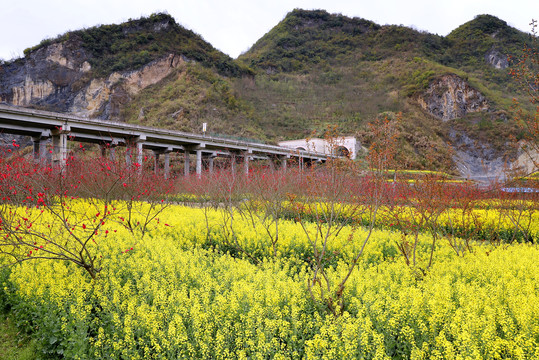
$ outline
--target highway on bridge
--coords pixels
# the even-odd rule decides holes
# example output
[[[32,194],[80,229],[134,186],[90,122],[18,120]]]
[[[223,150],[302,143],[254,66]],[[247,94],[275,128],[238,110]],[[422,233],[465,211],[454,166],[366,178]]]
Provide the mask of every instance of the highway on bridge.
[[[328,155],[321,153],[292,149],[284,147],[212,137],[198,134],[141,126],[126,123],[84,118],[66,114],[43,111],[0,104],[0,133],[30,136],[34,143],[34,156],[36,160],[43,160],[45,156],[45,142],[52,139],[52,161],[59,163],[66,162],[68,151],[68,141],[75,141],[81,143],[92,143],[101,145],[103,149],[113,149],[118,146],[124,146],[132,150],[132,154],[136,154],[137,162],[142,163],[143,149],[153,150],[156,159],[163,153],[165,158],[165,178],[169,173],[169,153],[174,152],[184,152],[184,171],[187,176],[190,170],[189,155],[196,154],[196,171],[199,175],[202,170],[202,157],[210,158],[211,170],[214,158],[218,156],[243,157],[245,171],[249,171],[249,159],[268,159],[280,161],[282,167],[286,169],[287,159],[296,159],[298,163],[318,161],[323,162],[327,161]]]

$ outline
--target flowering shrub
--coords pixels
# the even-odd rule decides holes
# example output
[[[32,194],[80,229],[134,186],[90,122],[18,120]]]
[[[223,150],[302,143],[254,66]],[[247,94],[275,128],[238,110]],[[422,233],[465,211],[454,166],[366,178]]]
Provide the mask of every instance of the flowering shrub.
[[[91,359],[114,358],[281,358],[285,359],[316,358],[449,358],[456,357],[533,359],[538,356],[539,318],[537,284],[539,280],[539,249],[533,244],[517,244],[507,247],[480,246],[474,253],[459,258],[447,243],[440,242],[436,250],[436,262],[422,280],[415,278],[398,255],[392,230],[375,230],[356,271],[351,274],[345,291],[347,301],[342,316],[336,318],[307,296],[305,284],[312,275],[308,262],[302,261],[301,249],[308,248],[308,241],[300,224],[284,220],[276,258],[262,231],[258,232],[246,221],[238,219],[237,235],[245,248],[262,254],[257,266],[249,258],[239,259],[202,246],[206,241],[203,210],[173,205],[160,213],[160,222],[169,225],[159,227],[129,251],[133,241],[129,230],[112,222],[103,228],[118,230],[101,239],[102,267],[98,281],[91,281],[83,269],[70,262],[35,261],[4,269],[1,277],[0,299],[10,307],[21,325],[34,332],[48,355]],[[357,243],[348,240],[351,229],[345,227],[328,248],[340,250],[332,266],[326,267],[326,275],[335,282],[348,272],[348,256],[355,256]],[[218,210],[210,210],[207,215],[211,224],[220,221]],[[218,227],[212,226],[214,244],[220,244]],[[421,235],[421,246],[428,246],[430,237]]]
[[[85,164],[72,157],[63,167],[39,167],[27,162],[1,162],[0,195],[0,306],[13,312],[21,329],[34,333],[45,356],[79,359],[238,358],[314,359],[329,358],[429,359],[434,358],[509,358],[532,359],[539,356],[539,319],[537,285],[539,279],[536,199],[510,196],[494,201],[477,196],[476,189],[436,180],[437,174],[426,174],[413,184],[386,181],[385,161],[395,155],[384,150],[394,136],[373,145],[383,153],[371,159],[372,172],[363,171],[345,162],[336,162],[322,169],[244,174],[228,170],[176,181],[181,194],[174,199],[190,202],[193,208],[166,204],[172,189],[169,183],[149,176],[144,166],[134,168],[104,159]],[[512,231],[507,241],[493,241],[505,230]],[[383,121],[381,127],[392,129],[391,121]],[[474,241],[488,235],[489,242]]]
[[[158,216],[166,204],[164,200],[170,190],[165,181],[158,181],[138,169],[129,167],[124,164],[104,159],[77,159],[71,156],[65,165],[45,166],[16,157],[0,163],[0,254],[6,254],[12,264],[25,261],[38,259],[71,261],[85,270],[94,279],[101,270],[101,239],[108,236],[110,230],[104,227],[110,222],[116,222],[130,230],[135,242],[143,237],[149,228],[158,220]]]

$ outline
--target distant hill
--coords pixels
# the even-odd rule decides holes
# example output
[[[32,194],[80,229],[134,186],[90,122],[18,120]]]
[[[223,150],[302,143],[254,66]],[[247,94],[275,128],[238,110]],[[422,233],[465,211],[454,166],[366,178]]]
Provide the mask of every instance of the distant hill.
[[[414,167],[435,167],[452,168],[464,175],[476,176],[485,172],[498,174],[507,159],[513,157],[515,149],[507,143],[511,135],[519,139],[519,131],[512,120],[512,97],[523,97],[509,75],[507,54],[518,54],[530,36],[511,27],[501,20],[489,15],[481,15],[456,29],[447,38],[395,25],[381,26],[364,19],[333,15],[323,11],[306,11],[297,9],[288,14],[286,18],[258,41],[238,60],[257,71],[256,78],[237,85],[238,92],[255,104],[256,112],[263,115],[264,128],[277,136],[284,133],[279,129],[286,125],[285,135],[301,137],[313,132],[320,136],[327,124],[337,124],[344,134],[355,134],[367,141],[365,124],[381,114],[392,116],[402,111],[401,163]]]
[[[328,126],[336,124],[342,135],[356,135],[368,146],[369,136],[366,124],[379,116],[394,118],[401,112],[400,164],[410,168],[439,168],[475,178],[483,173],[498,174],[506,161],[519,155],[508,139],[519,139],[519,131],[512,119],[512,98],[526,99],[508,74],[508,54],[516,55],[531,36],[507,25],[504,21],[489,15],[480,15],[444,37],[400,26],[381,26],[369,20],[328,13],[322,10],[310,11],[296,9],[253,45],[251,49],[234,60],[214,48],[195,33],[180,26],[168,14],[158,14],[117,25],[106,25],[70,32],[26,50],[24,58],[0,65],[0,102],[108,119],[196,132],[200,130],[202,122],[208,122],[210,132],[274,142],[281,140],[323,135]]]

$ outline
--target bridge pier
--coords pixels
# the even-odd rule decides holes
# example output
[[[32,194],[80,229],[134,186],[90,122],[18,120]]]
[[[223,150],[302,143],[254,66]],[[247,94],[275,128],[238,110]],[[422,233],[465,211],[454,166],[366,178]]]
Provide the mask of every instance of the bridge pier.
[[[53,164],[65,165],[67,158],[67,146],[68,134],[70,131],[70,125],[62,125],[56,129],[52,132],[53,154],[52,158]]]
[[[184,176],[189,176],[190,174],[190,152],[187,150],[189,149],[184,149]]]
[[[44,130],[40,135],[32,137],[33,145],[33,149],[34,161],[37,163],[42,163],[46,158],[46,140],[48,140],[51,136],[51,132],[48,130]]]
[[[196,150],[196,173],[197,177],[200,177],[202,172],[202,151],[200,150]]]
[[[282,156],[281,157],[281,166],[283,171],[286,171],[287,169],[287,161],[290,156],[288,155],[284,155]]]
[[[145,136],[138,136],[136,140],[136,146],[137,162],[139,165],[140,166],[139,169],[142,170],[143,160],[143,145],[145,140],[146,140]]]
[[[208,171],[211,175],[213,172],[214,164],[214,160],[216,156],[216,154],[213,154],[213,153],[208,156]]]
[[[231,173],[235,173],[236,167],[236,158],[235,154],[231,154],[231,168],[230,166]]]
[[[126,159],[126,163],[128,166],[132,166],[132,158],[134,154],[136,157],[136,164],[138,164],[139,170],[142,171],[143,159],[143,146],[147,136],[141,135],[127,141],[126,145],[127,149],[125,157]]]
[[[114,162],[116,157],[115,156],[115,146],[117,146],[112,144],[112,143],[107,143],[103,144],[100,144],[99,146],[101,153],[101,157],[104,159],[106,159],[107,155],[107,149],[109,152],[109,159]]]
[[[154,159],[154,173],[156,176],[159,175],[159,162],[160,152],[155,150],[153,151]]]
[[[165,180],[169,179],[170,169],[170,151],[166,150],[164,154],[164,176]]]
[[[243,151],[244,165],[244,172],[247,176],[249,173],[249,162],[251,157],[252,151],[250,149],[244,152]]]

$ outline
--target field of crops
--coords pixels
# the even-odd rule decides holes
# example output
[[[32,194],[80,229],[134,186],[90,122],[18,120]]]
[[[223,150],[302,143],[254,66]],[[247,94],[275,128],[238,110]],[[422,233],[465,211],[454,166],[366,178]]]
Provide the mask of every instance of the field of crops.
[[[313,259],[316,255],[307,235],[316,233],[318,225],[313,222],[281,219],[279,223],[279,241],[273,241],[267,227],[231,209],[171,205],[159,214],[158,224],[141,240],[124,226],[109,220],[99,229],[102,236],[96,238],[102,269],[93,280],[83,268],[69,261],[26,261],[0,270],[0,306],[9,309],[21,329],[32,334],[38,341],[42,357],[77,359],[218,359],[233,358],[268,359],[539,359],[539,248],[532,242],[501,244],[490,242],[474,242],[470,250],[458,256],[447,240],[442,239],[435,244],[433,265],[423,275],[406,264],[397,245],[402,242],[402,231],[386,226],[375,227],[359,261],[343,289],[343,312],[335,316],[319,298],[317,290],[323,283],[313,285],[314,296],[309,293],[307,283],[313,279]],[[368,234],[368,229],[350,224],[328,239],[325,274],[333,294]],[[418,236],[417,267],[423,266],[429,260],[432,237],[422,231]],[[78,213],[82,219],[95,218],[95,209],[87,206],[88,214]],[[52,223],[54,219],[42,218],[37,227]],[[537,222],[533,221],[531,229],[537,232]]]

